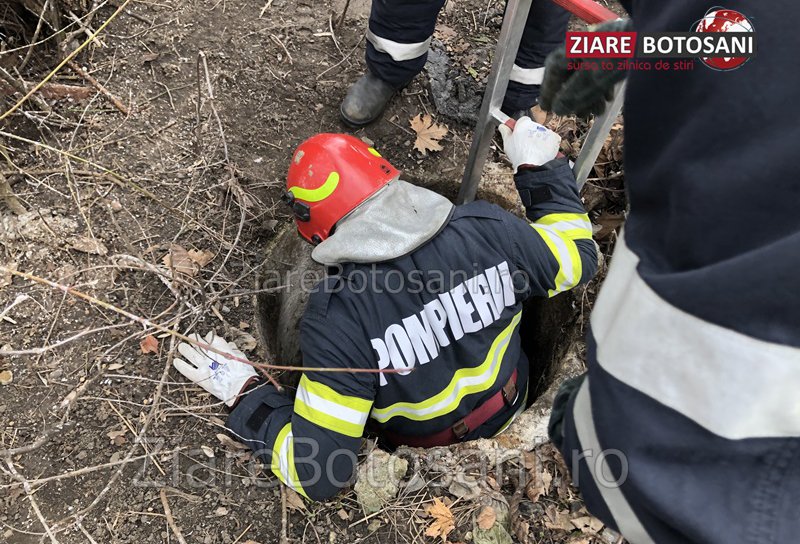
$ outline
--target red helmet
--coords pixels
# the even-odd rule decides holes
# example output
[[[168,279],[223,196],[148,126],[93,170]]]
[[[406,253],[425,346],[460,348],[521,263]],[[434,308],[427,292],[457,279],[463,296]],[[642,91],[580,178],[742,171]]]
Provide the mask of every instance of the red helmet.
[[[326,239],[336,223],[387,183],[399,175],[398,171],[374,149],[358,138],[342,134],[320,134],[310,138],[301,144],[294,153],[287,177],[287,189],[282,198],[292,207],[300,235],[315,245]]]

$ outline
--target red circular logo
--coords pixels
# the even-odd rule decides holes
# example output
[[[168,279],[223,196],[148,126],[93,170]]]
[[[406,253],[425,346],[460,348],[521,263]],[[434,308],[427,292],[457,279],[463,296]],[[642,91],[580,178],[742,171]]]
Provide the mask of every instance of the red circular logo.
[[[695,32],[753,32],[754,28],[750,20],[740,12],[733,10],[716,7],[710,9],[700,21],[696,25]],[[719,70],[732,70],[737,68],[744,64],[749,59],[746,57],[700,57],[703,63],[711,68]]]

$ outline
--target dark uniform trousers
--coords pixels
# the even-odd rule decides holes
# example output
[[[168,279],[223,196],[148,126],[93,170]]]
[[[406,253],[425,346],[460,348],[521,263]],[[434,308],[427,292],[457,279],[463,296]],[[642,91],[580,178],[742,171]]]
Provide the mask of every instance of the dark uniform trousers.
[[[373,0],[367,35],[366,60],[369,70],[383,80],[398,88],[407,84],[423,69],[438,14],[444,4],[444,0]],[[534,0],[527,21],[520,48],[516,58],[503,109],[510,112],[529,108],[536,104],[539,94],[539,89],[544,73],[544,60],[549,53],[564,41],[570,13],[549,0]]]

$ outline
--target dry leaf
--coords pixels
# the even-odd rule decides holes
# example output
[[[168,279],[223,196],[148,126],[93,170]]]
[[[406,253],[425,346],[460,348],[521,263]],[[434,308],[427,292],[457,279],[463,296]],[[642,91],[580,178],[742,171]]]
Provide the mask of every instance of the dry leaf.
[[[193,261],[201,268],[211,262],[215,256],[214,253],[208,250],[189,250],[187,253],[190,259]]]
[[[425,535],[432,537],[441,537],[443,542],[447,542],[447,535],[455,529],[455,521],[454,516],[449,507],[440,500],[439,498],[435,497],[432,505],[426,509],[427,514],[433,518],[431,525],[426,529]]]
[[[582,532],[586,534],[595,534],[601,530],[604,525],[602,521],[592,516],[583,516],[571,520],[571,523]]]
[[[497,517],[496,513],[493,507],[489,506],[485,506],[480,512],[477,518],[478,527],[483,530],[487,530],[491,529],[494,525]]]
[[[108,432],[107,435],[111,442],[116,446],[120,446],[126,443],[128,441],[124,438],[127,432],[127,428],[122,430],[117,430]]]
[[[231,328],[234,335],[232,341],[241,351],[250,352],[257,347],[258,343],[255,337],[248,333],[235,328]]]
[[[108,255],[108,249],[103,243],[96,239],[82,236],[72,240],[71,245],[72,249],[85,253],[103,256]]]
[[[218,440],[222,443],[222,445],[230,449],[239,450],[245,450],[249,449],[248,446],[234,440],[227,435],[222,433],[216,435]]]
[[[173,270],[177,273],[192,277],[196,275],[200,268],[184,248],[178,245],[172,244],[170,248],[169,252],[162,260],[165,266],[171,270]]]
[[[544,469],[541,474],[542,480],[544,487],[545,493],[549,490],[553,479],[553,477],[550,472],[546,469]]]
[[[307,511],[306,506],[301,496],[296,492],[292,489],[288,487],[284,489],[286,496],[287,507],[293,510],[298,511]]]
[[[530,524],[526,521],[517,516],[512,524],[514,532],[517,538],[521,544],[528,544],[530,539],[529,538]]]
[[[423,118],[422,114],[419,114],[410,120],[410,125],[412,129],[417,135],[416,139],[414,143],[414,148],[420,152],[423,156],[429,151],[440,151],[443,149],[439,142],[448,132],[448,128],[444,125],[440,125],[433,122],[431,115],[427,113]]]
[[[525,491],[527,496],[532,503],[536,503],[540,497],[546,493],[547,489],[544,484],[543,479],[541,474],[537,472],[529,472],[532,478],[526,486]]]
[[[121,369],[124,365],[120,363],[114,363],[109,365],[108,364],[107,370],[112,371]]]
[[[209,458],[214,458],[215,456],[213,449],[208,446],[202,445],[204,446],[200,446],[201,451]]]
[[[12,284],[13,279],[13,275],[10,271],[17,271],[17,263],[13,261],[3,266],[9,270],[1,274],[0,275],[0,289],[7,286]]]
[[[13,374],[10,370],[7,370],[0,372],[0,386],[2,386],[9,385],[13,380]]]
[[[545,509],[546,516],[547,516],[544,523],[546,528],[551,529],[558,529],[566,531],[573,531],[573,526],[568,512],[564,510],[558,510],[552,505]]]
[[[116,438],[120,436],[124,436],[127,432],[127,431],[128,430],[125,429],[121,430],[117,430],[109,431],[107,434],[108,438],[112,440],[112,441]]]
[[[604,211],[594,220],[593,236],[598,240],[602,240],[610,236],[619,227],[624,223],[625,219],[624,213],[614,214]]]
[[[141,353],[145,354],[152,353],[157,354],[159,346],[158,340],[152,335],[146,335],[140,342]]]
[[[3,174],[0,173],[0,201],[4,201],[8,207],[14,214],[19,215],[26,213],[26,209],[14,194],[8,181]]]

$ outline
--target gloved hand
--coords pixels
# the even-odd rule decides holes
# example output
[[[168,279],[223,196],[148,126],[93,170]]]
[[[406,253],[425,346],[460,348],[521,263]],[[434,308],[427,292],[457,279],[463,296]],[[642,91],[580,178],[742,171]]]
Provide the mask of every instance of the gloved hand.
[[[503,139],[504,150],[516,173],[519,167],[523,165],[540,166],[556,158],[560,146],[561,138],[558,134],[535,122],[530,117],[524,116],[517,120],[513,131],[503,123],[498,127]]]
[[[230,407],[234,405],[239,395],[251,378],[257,377],[257,372],[252,366],[203,349],[195,345],[183,342],[178,345],[178,351],[186,360],[175,358],[172,364],[181,374],[207,391]],[[212,331],[206,335],[205,340],[196,334],[188,335],[191,339],[209,344],[214,348],[246,360],[246,357],[233,342],[227,342]]]
[[[617,83],[625,78],[628,72],[616,70],[568,70],[568,63],[601,62],[597,59],[566,58],[566,46],[561,46],[548,56],[545,63],[546,70],[541,88],[540,105],[543,109],[561,115],[575,114],[580,117],[588,117],[592,114],[598,115],[605,111],[606,103],[613,98],[614,88]],[[621,19],[597,25],[595,32],[624,32],[633,30],[631,19]],[[616,59],[610,60],[616,67]]]

